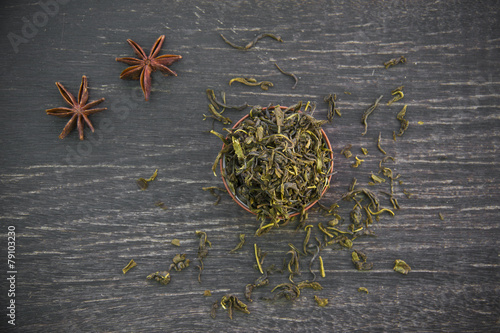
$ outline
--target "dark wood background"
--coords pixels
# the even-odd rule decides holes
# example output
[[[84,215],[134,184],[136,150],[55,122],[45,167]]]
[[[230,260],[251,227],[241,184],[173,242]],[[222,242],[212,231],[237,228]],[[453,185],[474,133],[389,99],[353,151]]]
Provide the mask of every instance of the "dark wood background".
[[[61,1],[44,9],[37,1],[15,1],[1,1],[0,167],[1,271],[1,327],[6,327],[7,226],[16,227],[16,328],[21,332],[147,332],[412,331],[488,332],[500,330],[499,250],[500,36],[498,1]],[[326,272],[322,291],[304,290],[298,301],[265,302],[273,286],[287,281],[287,275],[273,274],[270,285],[255,292],[249,315],[236,312],[232,321],[222,309],[215,320],[208,315],[213,301],[230,292],[243,299],[243,288],[260,275],[253,268],[253,242],[269,253],[264,264],[281,264],[290,242],[300,246],[305,233],[290,225],[258,238],[253,235],[259,223],[226,196],[217,207],[212,196],[200,188],[223,183],[209,170],[222,142],[208,132],[212,127],[221,132],[222,125],[202,120],[208,110],[205,89],[224,90],[230,103],[291,105],[301,100],[317,102],[316,118],[326,119],[325,95],[336,92],[342,116],[324,127],[334,147],[337,173],[322,203],[329,205],[339,200],[354,176],[365,185],[371,171],[377,172],[382,155],[375,146],[380,131],[384,149],[397,160],[390,165],[405,183],[395,189],[401,208],[394,217],[384,216],[373,228],[378,237],[356,239],[355,248],[366,252],[375,269],[360,273],[353,268],[348,250],[323,249]],[[134,55],[126,41],[129,37],[148,50],[162,33],[167,37],[161,53],[182,54],[183,59],[171,67],[179,77],[165,77],[155,72],[150,102],[144,101],[138,82],[118,79],[125,66],[114,58]],[[65,105],[53,82],[61,82],[76,95],[82,75],[88,75],[91,101],[105,96],[107,111],[91,116],[96,132],[85,131],[85,141],[80,141],[75,130],[64,141],[57,138],[67,120],[45,115],[45,109]],[[175,272],[167,287],[144,279],[148,274],[167,268],[176,252],[195,260],[198,243],[195,230],[206,231],[212,244],[200,285],[195,264],[180,273]],[[234,49],[223,42],[219,34],[243,45],[263,31],[282,35],[284,44],[265,38],[247,52]],[[275,83],[268,91],[227,82],[235,76],[250,76]],[[361,155],[360,146],[370,151],[359,169],[338,152],[347,144],[352,144],[354,155]],[[394,143],[391,132],[400,128],[395,116],[405,103],[410,129]],[[369,118],[368,135],[362,136],[361,113],[381,94],[384,102]],[[404,84],[405,99],[390,106],[385,105],[392,89]],[[391,270],[394,259],[404,259],[413,269],[406,277]],[[137,177],[149,177],[157,167],[158,177],[145,192],[134,184]],[[409,62],[386,70],[383,62],[403,54]],[[274,61],[301,79],[294,91],[292,79],[276,71]],[[229,254],[242,232],[248,241],[240,252]],[[308,224],[326,223],[328,219],[312,211]],[[120,270],[133,258],[139,265],[124,276]],[[15,48],[8,38],[13,33],[27,39]],[[310,258],[303,258],[301,279],[312,279],[306,268]],[[330,299],[326,308],[317,307],[313,295]],[[230,110],[225,113],[236,122],[244,113]],[[182,240],[180,249],[169,243],[174,237]],[[349,207],[343,203],[341,214],[348,219]],[[167,211],[154,206],[156,201],[164,201]],[[414,194],[409,200],[402,193],[403,188]],[[35,21],[37,30],[28,30],[28,22]],[[356,291],[364,285],[370,294]],[[206,288],[213,296],[203,297]]]

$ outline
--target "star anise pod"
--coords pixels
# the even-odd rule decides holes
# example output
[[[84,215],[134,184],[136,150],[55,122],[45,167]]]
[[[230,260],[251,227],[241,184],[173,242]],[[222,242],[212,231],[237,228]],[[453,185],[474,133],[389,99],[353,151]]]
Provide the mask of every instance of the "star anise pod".
[[[108,109],[106,108],[99,108],[91,109],[106,100],[104,98],[91,102],[87,104],[88,98],[89,98],[87,77],[82,75],[82,80],[77,100],[61,83],[57,82],[55,83],[65,101],[71,106],[71,108],[65,107],[60,107],[46,110],[46,114],[61,117],[67,117],[71,116],[71,118],[68,122],[59,136],[60,139],[65,138],[77,124],[80,140],[84,140],[84,120],[94,133],[94,128],[88,117],[90,115]]]
[[[177,76],[177,73],[166,67],[183,58],[179,55],[169,55],[171,54],[157,56],[163,44],[165,38],[164,34],[157,39],[150,52],[149,56],[147,56],[144,50],[136,43],[130,39],[127,40],[139,58],[126,57],[122,58],[116,58],[116,61],[122,62],[131,65],[123,71],[120,76],[121,79],[133,79],[135,80],[140,79],[140,84],[146,100],[149,99],[151,88],[151,74],[157,70],[159,70],[167,75]]]

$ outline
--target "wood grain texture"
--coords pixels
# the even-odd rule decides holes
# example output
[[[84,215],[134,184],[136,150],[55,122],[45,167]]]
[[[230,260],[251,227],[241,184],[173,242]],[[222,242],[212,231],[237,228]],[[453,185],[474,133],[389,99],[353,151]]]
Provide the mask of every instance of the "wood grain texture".
[[[57,5],[44,23],[42,7],[34,1],[3,1],[0,12],[2,60],[0,81],[0,159],[1,281],[5,282],[7,225],[15,225],[17,234],[17,330],[24,332],[287,332],[350,331],[491,332],[500,330],[499,250],[500,180],[499,174],[500,114],[500,29],[498,1],[209,1],[121,1],[71,1]],[[322,291],[304,290],[297,302],[258,300],[269,296],[273,285],[287,281],[285,274],[272,275],[271,285],[255,291],[249,315],[236,313],[231,321],[221,309],[214,321],[209,315],[212,302],[228,292],[243,298],[244,286],[260,276],[253,268],[253,242],[269,253],[264,263],[281,265],[289,243],[302,244],[304,234],[289,226],[258,238],[253,235],[259,223],[226,197],[215,207],[212,196],[200,187],[223,184],[210,170],[221,143],[207,132],[213,127],[220,131],[223,126],[202,120],[207,111],[206,89],[226,90],[228,103],[291,105],[301,100],[317,102],[316,117],[326,119],[325,95],[336,92],[342,116],[324,127],[334,148],[337,175],[322,202],[328,205],[339,200],[354,176],[365,185],[371,171],[376,172],[382,155],[376,148],[378,134],[382,134],[382,147],[397,160],[389,165],[405,182],[395,188],[401,208],[394,217],[385,216],[373,227],[378,237],[357,239],[355,247],[367,253],[375,268],[369,272],[357,272],[350,261],[350,251],[328,248],[322,251],[326,272]],[[147,50],[162,33],[167,37],[161,53],[182,54],[183,59],[171,67],[179,77],[165,77],[155,72],[150,102],[145,102],[137,82],[118,79],[125,66],[113,59],[134,54],[125,40],[131,38]],[[58,81],[76,95],[82,75],[88,76],[91,100],[105,97],[108,110],[91,117],[97,132],[85,131],[86,140],[80,143],[76,130],[63,140],[56,138],[67,121],[46,115],[44,110],[64,104],[54,83]],[[195,260],[198,243],[195,230],[206,231],[212,243],[200,284],[195,263],[182,273],[174,272],[168,287],[145,280],[146,275],[167,268],[176,252]],[[223,42],[219,33],[242,46],[263,31],[282,35],[283,44],[267,38],[248,51],[237,51]],[[235,76],[250,76],[275,83],[268,91],[227,83]],[[349,142],[357,156],[363,146],[370,152],[357,170],[339,152]],[[23,37],[24,18],[40,25],[15,51],[7,36],[12,32]],[[362,137],[361,115],[380,94],[385,102],[369,118],[368,133]],[[392,133],[400,128],[395,116],[405,103],[410,129],[394,143]],[[157,167],[160,174],[145,192],[135,186],[137,177],[149,177]],[[404,259],[413,269],[406,277],[392,271],[393,260]],[[391,90],[404,84],[405,99],[387,107]],[[404,54],[408,63],[387,69],[381,64]],[[292,80],[275,69],[274,62],[300,78],[295,91]],[[227,254],[237,244],[239,233],[247,234],[247,244],[236,254]],[[328,297],[329,306],[319,309],[312,296]],[[139,264],[124,276],[120,270],[133,258]],[[312,211],[308,223],[326,222],[325,217]],[[312,279],[306,268],[309,258],[303,258],[301,279]],[[228,110],[226,114],[236,122],[244,113]],[[350,208],[343,202],[340,214],[348,219]],[[181,239],[180,249],[169,244],[172,238]],[[159,199],[169,207],[165,211],[154,205]],[[403,188],[414,194],[409,200],[402,193]],[[369,294],[357,292],[359,286],[368,287]],[[0,327],[8,327],[3,311]],[[212,297],[202,296],[206,289],[212,290]]]

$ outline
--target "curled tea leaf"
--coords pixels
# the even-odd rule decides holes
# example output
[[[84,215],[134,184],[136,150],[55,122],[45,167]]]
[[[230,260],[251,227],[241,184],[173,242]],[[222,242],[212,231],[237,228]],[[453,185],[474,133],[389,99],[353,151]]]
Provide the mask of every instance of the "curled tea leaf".
[[[347,158],[348,158],[352,157],[352,154],[350,150],[351,150],[352,146],[353,145],[349,144],[347,145],[341,150],[340,154],[342,154]]]
[[[394,66],[401,63],[401,64],[406,63],[407,59],[403,56],[399,57],[401,58],[395,58],[388,61],[384,63],[384,65],[386,69],[392,66]]]
[[[400,121],[401,124],[399,132],[397,135],[400,136],[402,136],[409,126],[409,121],[403,117],[407,114],[406,113],[407,105],[404,105],[404,106],[400,112],[398,113],[396,118]]]
[[[323,307],[327,306],[328,304],[328,299],[326,298],[321,298],[315,295],[314,298],[318,305],[318,306]]]
[[[368,289],[364,287],[359,287],[358,290],[358,292],[365,292],[367,294],[369,293]]]
[[[170,274],[170,273],[166,271],[161,271],[163,272],[156,272],[149,275],[147,277],[148,280],[154,280],[160,283],[161,284],[165,285],[169,284],[171,279]]]
[[[292,87],[292,89],[296,89],[295,88],[298,82],[298,79],[296,75],[292,73],[286,72],[279,67],[277,63],[275,63],[275,65],[279,71],[283,74],[291,77],[295,80],[295,84]]]
[[[357,158],[359,157],[357,156],[355,157],[356,161],[351,165],[351,167],[356,168],[360,166],[362,162],[366,161],[362,159]]]
[[[257,36],[251,41],[244,46],[239,46],[234,44],[228,40],[221,34],[220,35],[222,38],[226,43],[234,48],[241,50],[247,50],[254,46],[259,40],[263,38],[268,37],[280,42],[283,42],[281,36],[277,36],[273,34],[269,33],[262,33]]]
[[[273,87],[273,83],[269,81],[265,81],[257,82],[257,80],[253,78],[249,78],[237,77],[238,78],[234,78],[229,81],[229,85],[230,85],[234,82],[238,82],[248,86],[259,86],[263,90],[267,90],[270,88],[268,87]]]
[[[393,270],[397,272],[405,275],[409,273],[411,270],[411,268],[405,261],[398,259],[394,261],[394,266]]]
[[[228,312],[230,319],[232,319],[233,309],[248,314],[251,312],[248,309],[246,304],[239,300],[236,296],[232,295],[224,295],[221,299],[220,303],[222,307],[223,308],[228,310]]]
[[[149,184],[149,182],[153,181],[157,176],[158,172],[158,169],[156,169],[152,176],[148,179],[140,178],[136,181],[136,183],[141,190],[145,190],[148,188]]]
[[[230,253],[233,253],[242,248],[245,242],[245,234],[240,234],[239,237],[240,241],[237,246],[230,251]]]
[[[378,106],[380,101],[383,97],[383,95],[381,95],[363,114],[361,120],[361,121],[365,128],[365,131],[361,134],[364,136],[367,132],[368,125],[367,122],[368,117]]]

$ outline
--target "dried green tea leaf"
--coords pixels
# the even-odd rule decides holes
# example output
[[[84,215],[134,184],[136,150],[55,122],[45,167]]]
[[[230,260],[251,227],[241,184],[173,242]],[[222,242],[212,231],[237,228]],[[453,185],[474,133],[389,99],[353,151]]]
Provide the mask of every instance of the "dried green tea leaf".
[[[358,292],[365,292],[367,294],[369,293],[368,289],[364,287],[359,287],[358,290]]]
[[[305,232],[306,230],[306,235],[303,242],[303,251],[304,255],[306,255],[310,252],[307,249],[307,248],[309,241],[311,233],[311,229],[313,228],[313,225],[308,225],[304,227]]]
[[[292,89],[296,89],[295,88],[298,82],[298,79],[296,75],[292,73],[286,72],[279,67],[277,63],[275,63],[275,65],[280,72],[285,75],[292,77],[295,81],[294,86],[293,84]]]
[[[373,267],[373,263],[368,263],[367,261],[367,257],[363,252],[356,250],[355,249],[352,253],[352,261],[356,269],[360,271],[364,271],[371,270]]]
[[[293,283],[284,283],[276,286],[271,292],[273,292],[277,289],[279,290],[275,296],[271,299],[269,300],[275,300],[281,298],[285,298],[292,301],[296,299],[300,296],[300,288],[296,285]]]
[[[211,115],[210,117],[220,122],[221,122],[224,124],[230,124],[233,122],[229,118],[222,116],[222,114],[218,112],[217,111],[214,106],[213,104],[208,104],[209,111]],[[208,116],[204,115],[204,120],[207,120],[205,119],[210,118]]]
[[[212,295],[211,291],[207,289],[206,291],[205,289],[203,296],[207,297],[212,296]]]
[[[444,215],[443,217],[442,213],[439,213],[438,215],[440,219],[440,220],[444,220]]]
[[[129,271],[129,270],[137,265],[136,263],[132,258],[129,263],[122,269],[124,275],[125,274]]]
[[[269,284],[268,274],[268,270],[265,270],[263,275],[256,279],[254,283],[252,284],[247,284],[245,288],[245,294],[244,292],[245,297],[249,302],[253,302],[251,296],[254,289],[260,287],[265,286]]]
[[[262,267],[261,262],[263,259],[261,254],[261,250],[258,247],[256,243],[254,243],[254,251],[257,264],[259,270],[261,274],[263,274],[263,270]]]
[[[320,283],[316,282],[302,281],[296,286],[300,289],[309,288],[316,290],[322,290],[323,288]]]
[[[240,234],[239,237],[240,241],[237,246],[230,251],[230,253],[233,253],[240,249],[241,249],[245,242],[245,234]]]
[[[397,259],[394,263],[394,267],[393,270],[397,272],[405,275],[409,273],[411,271],[411,267],[405,262],[402,260]]]
[[[169,271],[173,268],[177,271],[181,271],[186,268],[189,267],[190,263],[190,259],[186,259],[186,254],[176,254],[172,260],[173,263],[170,266]]]
[[[218,192],[222,192],[227,193],[227,191],[225,188],[216,186],[210,186],[208,187],[202,187],[202,190],[207,191],[213,195],[216,199],[215,203],[214,201],[214,206],[219,204],[220,201],[222,197],[221,196]]]
[[[161,271],[163,272],[159,272],[153,273],[147,276],[147,279],[150,280],[154,280],[160,283],[161,284],[165,285],[169,284],[171,279],[170,274],[170,273],[166,271]]]
[[[251,41],[244,46],[239,46],[234,44],[228,40],[221,34],[220,35],[222,38],[226,43],[234,48],[241,50],[247,50],[254,46],[260,39],[267,37],[271,38],[277,40],[275,41],[283,42],[281,36],[277,36],[273,34],[267,33],[262,33],[257,36]]]
[[[385,179],[372,173],[371,174],[370,176],[373,181],[373,182],[378,183],[382,183],[386,181]]]
[[[402,136],[409,126],[409,122],[408,120],[404,118],[406,114],[407,105],[404,105],[404,106],[401,111],[397,114],[397,120],[399,120],[401,124],[399,132],[397,135],[400,136]]]
[[[293,277],[296,275],[301,275],[299,261],[299,251],[294,247],[290,244],[288,245],[292,248],[287,252],[287,256],[289,253],[291,256],[287,266],[289,273],[289,279],[293,284]]]
[[[356,168],[360,166],[362,162],[366,161],[365,160],[359,159],[358,156],[355,156],[356,161],[351,165],[351,167]]]
[[[198,276],[198,280],[200,284],[201,282],[201,275],[204,268],[204,266],[203,259],[208,255],[208,251],[207,244],[210,248],[211,247],[211,243],[208,239],[206,232],[200,231],[195,231],[196,235],[201,238],[200,239],[198,251],[198,259],[200,263],[201,264],[196,267],[198,267],[200,271]]]
[[[180,246],[180,240],[178,239],[173,239],[171,242],[172,245],[176,246]]]
[[[377,148],[384,154],[386,154],[386,152],[382,149],[381,144],[381,132],[379,132],[379,135],[377,143]]]
[[[227,309],[229,314],[230,319],[232,319],[233,309],[237,310],[244,313],[248,314],[251,312],[247,309],[247,305],[240,301],[236,296],[232,295],[224,295],[221,299],[220,303],[222,307],[222,308]]]
[[[223,98],[223,102],[221,102],[217,99],[213,90],[211,89],[207,89],[206,92],[208,98],[210,102],[214,107],[216,109],[218,109],[218,107],[221,107],[225,109],[233,109],[239,111],[240,111],[250,106],[246,103],[244,104],[239,106],[231,105],[226,104],[225,98],[225,94],[226,93],[222,92]],[[220,113],[221,115],[223,111],[221,111]]]
[[[148,179],[140,178],[136,181],[136,183],[141,190],[145,190],[148,188],[149,184],[149,182],[153,181],[157,176],[158,172],[158,169],[156,169],[152,176]]]
[[[401,63],[401,64],[406,63],[407,59],[403,56],[399,57],[401,58],[395,58],[388,61],[384,63],[384,65],[386,69],[392,66],[394,66]]]
[[[342,154],[347,158],[353,157],[352,156],[352,154],[350,150],[353,147],[351,146],[353,145],[349,144],[347,145],[341,150],[340,154]]]
[[[248,86],[259,86],[263,90],[267,90],[270,88],[268,87],[273,87],[273,83],[268,81],[264,81],[258,82],[254,79],[252,78],[236,77],[238,78],[234,78],[229,81],[229,85],[230,85],[234,82],[238,82]]]
[[[168,208],[165,204],[165,203],[161,201],[157,201],[156,203],[155,201],[155,206],[159,207],[164,210],[168,209]]]
[[[402,90],[404,86],[400,86],[392,91],[391,93],[393,96],[396,95],[398,96],[396,96],[387,103],[387,105],[390,105],[395,102],[402,99],[404,96],[404,94]]]
[[[323,307],[327,306],[328,304],[328,299],[326,298],[321,298],[315,295],[314,298],[318,305],[318,306]]]
[[[365,131],[361,134],[364,136],[367,132],[368,125],[367,122],[368,117],[378,106],[380,101],[383,97],[383,95],[381,95],[363,114],[361,120],[361,121],[365,128]]]
[[[337,98],[336,94],[330,94],[324,97],[324,102],[328,103],[329,107],[328,109],[327,116],[328,122],[332,122],[335,114],[336,114],[340,117],[341,117],[341,113],[339,109],[337,108],[336,107],[336,102]]]

